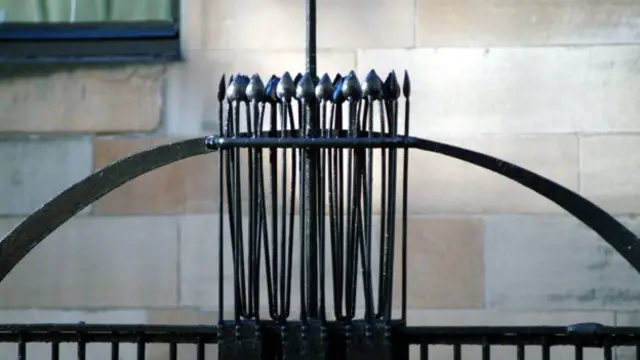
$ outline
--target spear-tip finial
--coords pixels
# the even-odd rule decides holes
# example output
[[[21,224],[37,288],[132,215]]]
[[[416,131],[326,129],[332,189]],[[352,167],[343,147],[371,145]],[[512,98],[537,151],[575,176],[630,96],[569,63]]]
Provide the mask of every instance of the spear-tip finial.
[[[237,74],[233,79],[230,84],[227,90],[227,96],[228,100],[233,101],[247,101],[246,93],[246,89],[249,82],[249,78],[241,74]]]
[[[366,76],[362,84],[363,95],[366,97],[369,97],[375,100],[381,99],[383,94],[383,85],[382,81],[373,68]]]
[[[301,73],[297,73],[295,77],[293,79],[294,86],[296,86],[297,88],[298,83],[299,83],[303,76]]]
[[[260,102],[264,101],[266,97],[265,94],[265,87],[259,75],[254,73],[251,77],[246,90],[247,97],[249,101],[253,101]]]
[[[338,83],[343,77],[340,73],[337,73],[332,82],[333,86],[336,87]]]
[[[388,75],[384,83],[384,96],[386,100],[397,100],[401,93],[399,84],[396,76],[395,71],[391,71]]]
[[[339,78],[335,84],[334,89],[332,96],[332,98],[333,102],[337,104],[341,104],[345,101],[345,97],[342,90],[342,86],[344,79],[345,78]]]
[[[403,94],[405,98],[409,98],[410,96],[411,90],[411,86],[408,72],[406,69],[404,73],[403,88]]]
[[[302,77],[297,84],[296,89],[296,98],[306,101],[310,101],[315,99],[314,85],[310,73],[306,72]]]
[[[295,92],[295,87],[292,79],[289,72],[285,72],[277,85],[277,95],[280,100],[290,101],[293,96],[294,96]]]
[[[220,80],[218,90],[217,97],[218,101],[220,101],[224,100],[225,96],[226,86],[226,82],[225,75],[223,74]]]
[[[350,100],[357,101],[362,98],[362,89],[356,75],[354,71],[351,71],[344,79],[342,83],[341,88],[343,94],[346,99]]]
[[[315,89],[315,94],[318,100],[323,101],[327,101],[331,100],[334,89],[331,78],[326,72],[320,79]]]
[[[277,92],[277,86],[280,80],[277,76],[273,75],[272,75],[267,84],[265,88],[265,94],[267,98],[267,99],[270,103],[274,103],[278,101]]]

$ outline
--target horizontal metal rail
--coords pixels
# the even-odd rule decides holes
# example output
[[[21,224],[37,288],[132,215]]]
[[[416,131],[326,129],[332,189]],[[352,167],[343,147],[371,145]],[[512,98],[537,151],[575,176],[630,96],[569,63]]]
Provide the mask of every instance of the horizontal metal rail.
[[[552,348],[572,346],[576,359],[582,359],[584,351],[589,348],[601,348],[605,360],[613,359],[614,350],[621,348],[629,348],[636,354],[636,359],[640,359],[640,327],[610,327],[597,324],[581,324],[562,327],[532,326],[504,327],[406,327],[401,324],[391,331],[394,347],[394,359],[408,359],[413,346],[418,347],[420,360],[430,359],[430,349],[445,347],[449,349],[453,360],[461,360],[463,353],[481,351],[481,360],[491,360],[493,347],[499,347],[502,353],[506,350],[514,351],[516,356],[510,356],[518,360],[525,360],[525,349],[534,348],[542,352],[542,360],[551,360]],[[50,359],[60,359],[62,344],[76,346],[78,360],[91,359],[95,354],[96,348],[88,348],[89,344],[102,343],[111,345],[109,351],[112,359],[119,359],[125,345],[134,346],[138,359],[144,359],[149,346],[167,345],[168,349],[168,360],[176,360],[181,350],[179,344],[196,345],[196,359],[203,359],[211,349],[205,345],[217,344],[219,327],[215,325],[156,325],[82,324],[0,324],[0,343],[15,343],[17,359],[29,360],[30,344],[48,343]],[[279,342],[281,324],[267,323],[256,329],[271,347]],[[329,342],[336,344],[344,341],[344,324],[332,322],[327,324],[329,331]],[[272,359],[267,354],[265,360]]]
[[[515,345],[521,344],[532,345],[580,345],[584,347],[595,347],[629,345],[640,345],[640,327],[614,327],[586,324],[587,325],[555,326],[399,326],[393,326],[392,334],[408,344],[414,344]],[[117,324],[0,324],[0,343],[35,342],[50,342],[54,341],[65,342],[108,343],[112,342],[135,343],[142,341],[146,343],[195,343],[202,341],[209,343],[217,343],[219,329],[218,325],[139,325]],[[259,327],[261,332],[279,335],[281,325],[268,322]],[[344,324],[329,322],[326,326],[335,334],[340,334],[344,328]]]

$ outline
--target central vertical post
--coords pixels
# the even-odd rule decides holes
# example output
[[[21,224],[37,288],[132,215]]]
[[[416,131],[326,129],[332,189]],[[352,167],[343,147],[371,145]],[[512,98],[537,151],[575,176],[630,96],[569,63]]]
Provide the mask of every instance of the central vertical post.
[[[318,214],[317,192],[318,188],[317,174],[318,168],[318,150],[306,149],[304,166],[302,170],[306,185],[302,194],[305,200],[304,217],[305,232],[303,241],[306,245],[306,260],[307,266],[306,277],[307,311],[310,319],[318,319],[318,251],[318,244],[317,231],[318,217],[324,214]],[[316,0],[306,0],[306,70],[315,84],[317,77],[316,22]],[[307,121],[304,125],[305,137],[318,137],[318,108],[316,102],[311,101],[305,109]]]

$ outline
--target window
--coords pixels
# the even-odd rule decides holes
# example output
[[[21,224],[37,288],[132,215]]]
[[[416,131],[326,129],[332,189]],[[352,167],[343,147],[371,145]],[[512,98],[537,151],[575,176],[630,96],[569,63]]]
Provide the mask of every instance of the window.
[[[135,62],[180,60],[179,0],[0,0],[0,63],[61,62]]]

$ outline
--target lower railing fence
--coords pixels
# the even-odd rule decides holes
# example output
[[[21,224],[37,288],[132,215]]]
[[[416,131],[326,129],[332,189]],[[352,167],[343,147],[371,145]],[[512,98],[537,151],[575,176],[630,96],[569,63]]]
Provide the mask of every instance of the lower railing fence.
[[[521,360],[532,358],[546,360],[554,358],[552,351],[554,347],[572,347],[574,359],[582,360],[587,352],[600,351],[602,360],[616,359],[616,350],[625,348],[624,356],[618,356],[617,359],[640,359],[640,327],[612,327],[587,323],[560,327],[539,326],[493,327],[409,326],[393,325],[388,328],[386,345],[393,349],[393,359],[437,359],[449,358],[454,360],[469,359],[489,360],[494,358]],[[210,358],[207,345],[220,343],[221,326],[213,325],[131,325],[81,324],[0,324],[0,342],[5,350],[8,343],[15,344],[15,352],[8,354],[4,350],[2,355],[8,355],[21,360],[29,360],[29,348],[35,344],[49,346],[51,360],[61,359],[61,345],[77,347],[77,360],[92,359],[94,355],[86,348],[90,344],[110,344],[110,359],[121,359],[121,347],[135,345],[136,359],[146,359],[148,346],[166,345],[167,360],[181,359],[179,345],[190,344],[196,348],[195,360]],[[282,340],[282,325],[268,323],[255,327],[254,335],[259,339],[261,358],[266,359],[278,359]],[[331,354],[330,359],[346,358],[349,327],[334,322],[326,324],[327,338],[327,353]],[[287,323],[285,327],[295,326],[301,323]],[[499,356],[493,356],[495,349],[499,349]],[[434,348],[439,348],[436,355],[431,357],[434,353]],[[444,346],[449,351],[441,351]],[[222,326],[234,326],[230,323]]]

